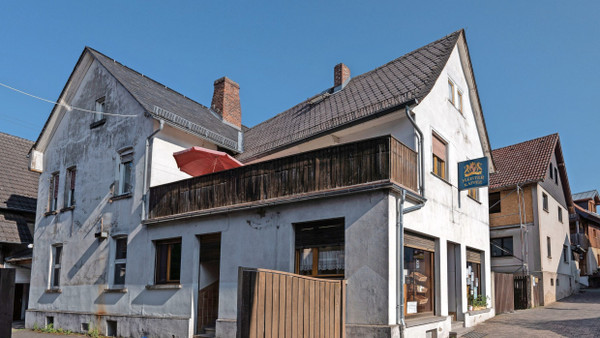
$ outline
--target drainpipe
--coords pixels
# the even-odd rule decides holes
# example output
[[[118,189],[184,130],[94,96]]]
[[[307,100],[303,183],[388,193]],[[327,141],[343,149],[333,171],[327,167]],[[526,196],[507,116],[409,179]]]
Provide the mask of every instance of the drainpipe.
[[[143,183],[142,216],[142,220],[147,220],[148,200],[148,184],[147,180],[148,174],[148,161],[150,142],[153,137],[159,132],[163,130],[164,126],[164,120],[159,120],[160,124],[158,129],[152,132],[147,138],[145,144],[144,168]]]
[[[409,104],[405,108],[405,113],[407,117],[419,135],[418,139],[419,145],[419,164],[420,168],[419,183],[419,193],[424,197],[425,188],[424,171],[424,151],[423,138],[423,134],[413,118],[410,113],[411,111]],[[415,98],[415,104],[420,103]]]
[[[405,322],[404,317],[404,249],[404,236],[403,215],[420,209],[423,207],[425,202],[422,202],[414,206],[408,208],[404,208],[404,202],[406,198],[406,190],[402,189],[401,196],[397,199],[396,218],[396,240],[397,277],[397,283],[396,320],[397,324],[400,324],[400,337],[404,337]]]

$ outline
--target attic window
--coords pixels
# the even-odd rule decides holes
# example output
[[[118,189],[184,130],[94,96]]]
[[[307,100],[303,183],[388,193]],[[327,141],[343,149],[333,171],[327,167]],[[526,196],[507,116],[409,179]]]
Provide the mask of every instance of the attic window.
[[[555,184],[558,184],[558,176],[557,169],[555,166],[554,171],[554,176]]]
[[[448,80],[448,99],[454,106],[455,102],[455,97],[454,93],[455,89],[454,83],[450,80]]]
[[[550,179],[553,179],[553,165],[554,164],[550,163],[549,168],[549,173]]]
[[[103,97],[96,100],[95,105],[95,109],[96,113],[93,114],[93,122],[97,122],[103,119],[104,118],[105,106],[105,97]]]

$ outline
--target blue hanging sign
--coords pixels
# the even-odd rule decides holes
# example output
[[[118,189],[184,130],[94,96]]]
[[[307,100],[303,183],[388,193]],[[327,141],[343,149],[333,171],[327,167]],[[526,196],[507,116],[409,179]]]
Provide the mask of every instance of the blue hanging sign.
[[[477,159],[465,161],[458,163],[458,180],[459,190],[465,190],[473,188],[482,187],[488,186],[489,179],[488,170],[488,157],[483,157]]]

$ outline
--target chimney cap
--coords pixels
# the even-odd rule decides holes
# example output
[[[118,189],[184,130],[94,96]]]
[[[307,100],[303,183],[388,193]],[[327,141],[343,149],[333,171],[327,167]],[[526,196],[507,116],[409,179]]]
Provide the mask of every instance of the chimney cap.
[[[222,77],[214,81],[214,85],[216,85],[222,82],[226,82],[235,86],[238,88],[240,88],[239,84],[236,82],[225,76]]]

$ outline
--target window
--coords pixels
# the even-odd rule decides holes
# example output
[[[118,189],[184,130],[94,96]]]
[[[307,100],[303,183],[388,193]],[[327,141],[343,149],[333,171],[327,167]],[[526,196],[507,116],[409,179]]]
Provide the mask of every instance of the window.
[[[60,276],[61,266],[62,252],[62,248],[63,248],[61,244],[57,244],[53,246],[52,259],[51,285],[54,288],[58,288],[60,285]]]
[[[461,91],[457,90],[457,108],[462,114],[463,110],[463,95]]]
[[[327,220],[305,223],[295,224],[295,237],[296,259],[295,269],[298,274],[317,277],[344,278],[345,267],[344,218],[338,219]]]
[[[491,248],[491,256],[496,257],[513,256],[513,237],[504,237],[502,238],[494,238],[490,240]]]
[[[118,173],[117,182],[115,183],[115,187],[117,191],[117,195],[126,195],[131,193],[133,189],[132,177],[133,169],[133,148],[129,147],[119,151],[120,161],[118,169]]]
[[[549,173],[550,179],[553,179],[553,165],[554,164],[550,163],[549,168]]]
[[[48,210],[49,212],[56,211],[57,209],[58,200],[59,180],[59,174],[60,173],[56,172],[51,175],[50,179],[49,190],[49,195]]]
[[[93,114],[93,122],[97,122],[103,119],[104,118],[105,106],[105,97],[103,97],[95,101],[95,109],[96,113]]]
[[[435,299],[434,266],[434,252],[427,250],[419,245],[419,248],[413,246],[407,242],[404,248],[404,261],[406,301],[405,313],[407,317],[423,314],[434,314]]]
[[[556,166],[554,169],[554,176],[555,184],[558,184],[558,174]]]
[[[550,280],[550,285],[553,286],[554,286],[554,280],[552,277]]]
[[[467,296],[469,301],[469,305],[472,305],[473,299],[481,295],[482,295],[481,255],[481,252],[471,249],[467,249],[466,253],[467,257]]]
[[[181,238],[175,239],[156,241],[156,259],[155,284],[180,283],[181,258]]]
[[[434,134],[432,137],[432,142],[433,164],[433,173],[437,176],[445,180],[447,179],[446,167],[447,149],[447,144]]]
[[[548,235],[547,240],[547,257],[550,258],[551,258],[551,239]]]
[[[564,245],[563,246],[563,259],[565,263],[568,263],[569,261],[568,256],[569,252],[568,250],[568,246]]]
[[[114,239],[115,245],[115,253],[114,270],[114,274],[113,285],[124,285],[125,283],[126,268],[127,248],[127,237],[120,237]]]
[[[471,188],[473,189],[468,189],[468,196],[472,198],[477,201],[479,201],[479,189],[477,188]]]
[[[501,211],[501,193],[499,192],[489,193],[489,213],[500,213]]]
[[[455,104],[454,87],[454,83],[450,80],[448,80],[448,99],[453,105]]]
[[[76,167],[72,167],[67,169],[66,175],[65,196],[64,207],[66,208],[71,207],[75,205],[75,193],[76,171]]]
[[[563,223],[562,210],[562,209],[559,205],[558,210],[558,220],[562,223]]]
[[[543,210],[548,211],[548,197],[546,193],[542,193],[543,205]]]

